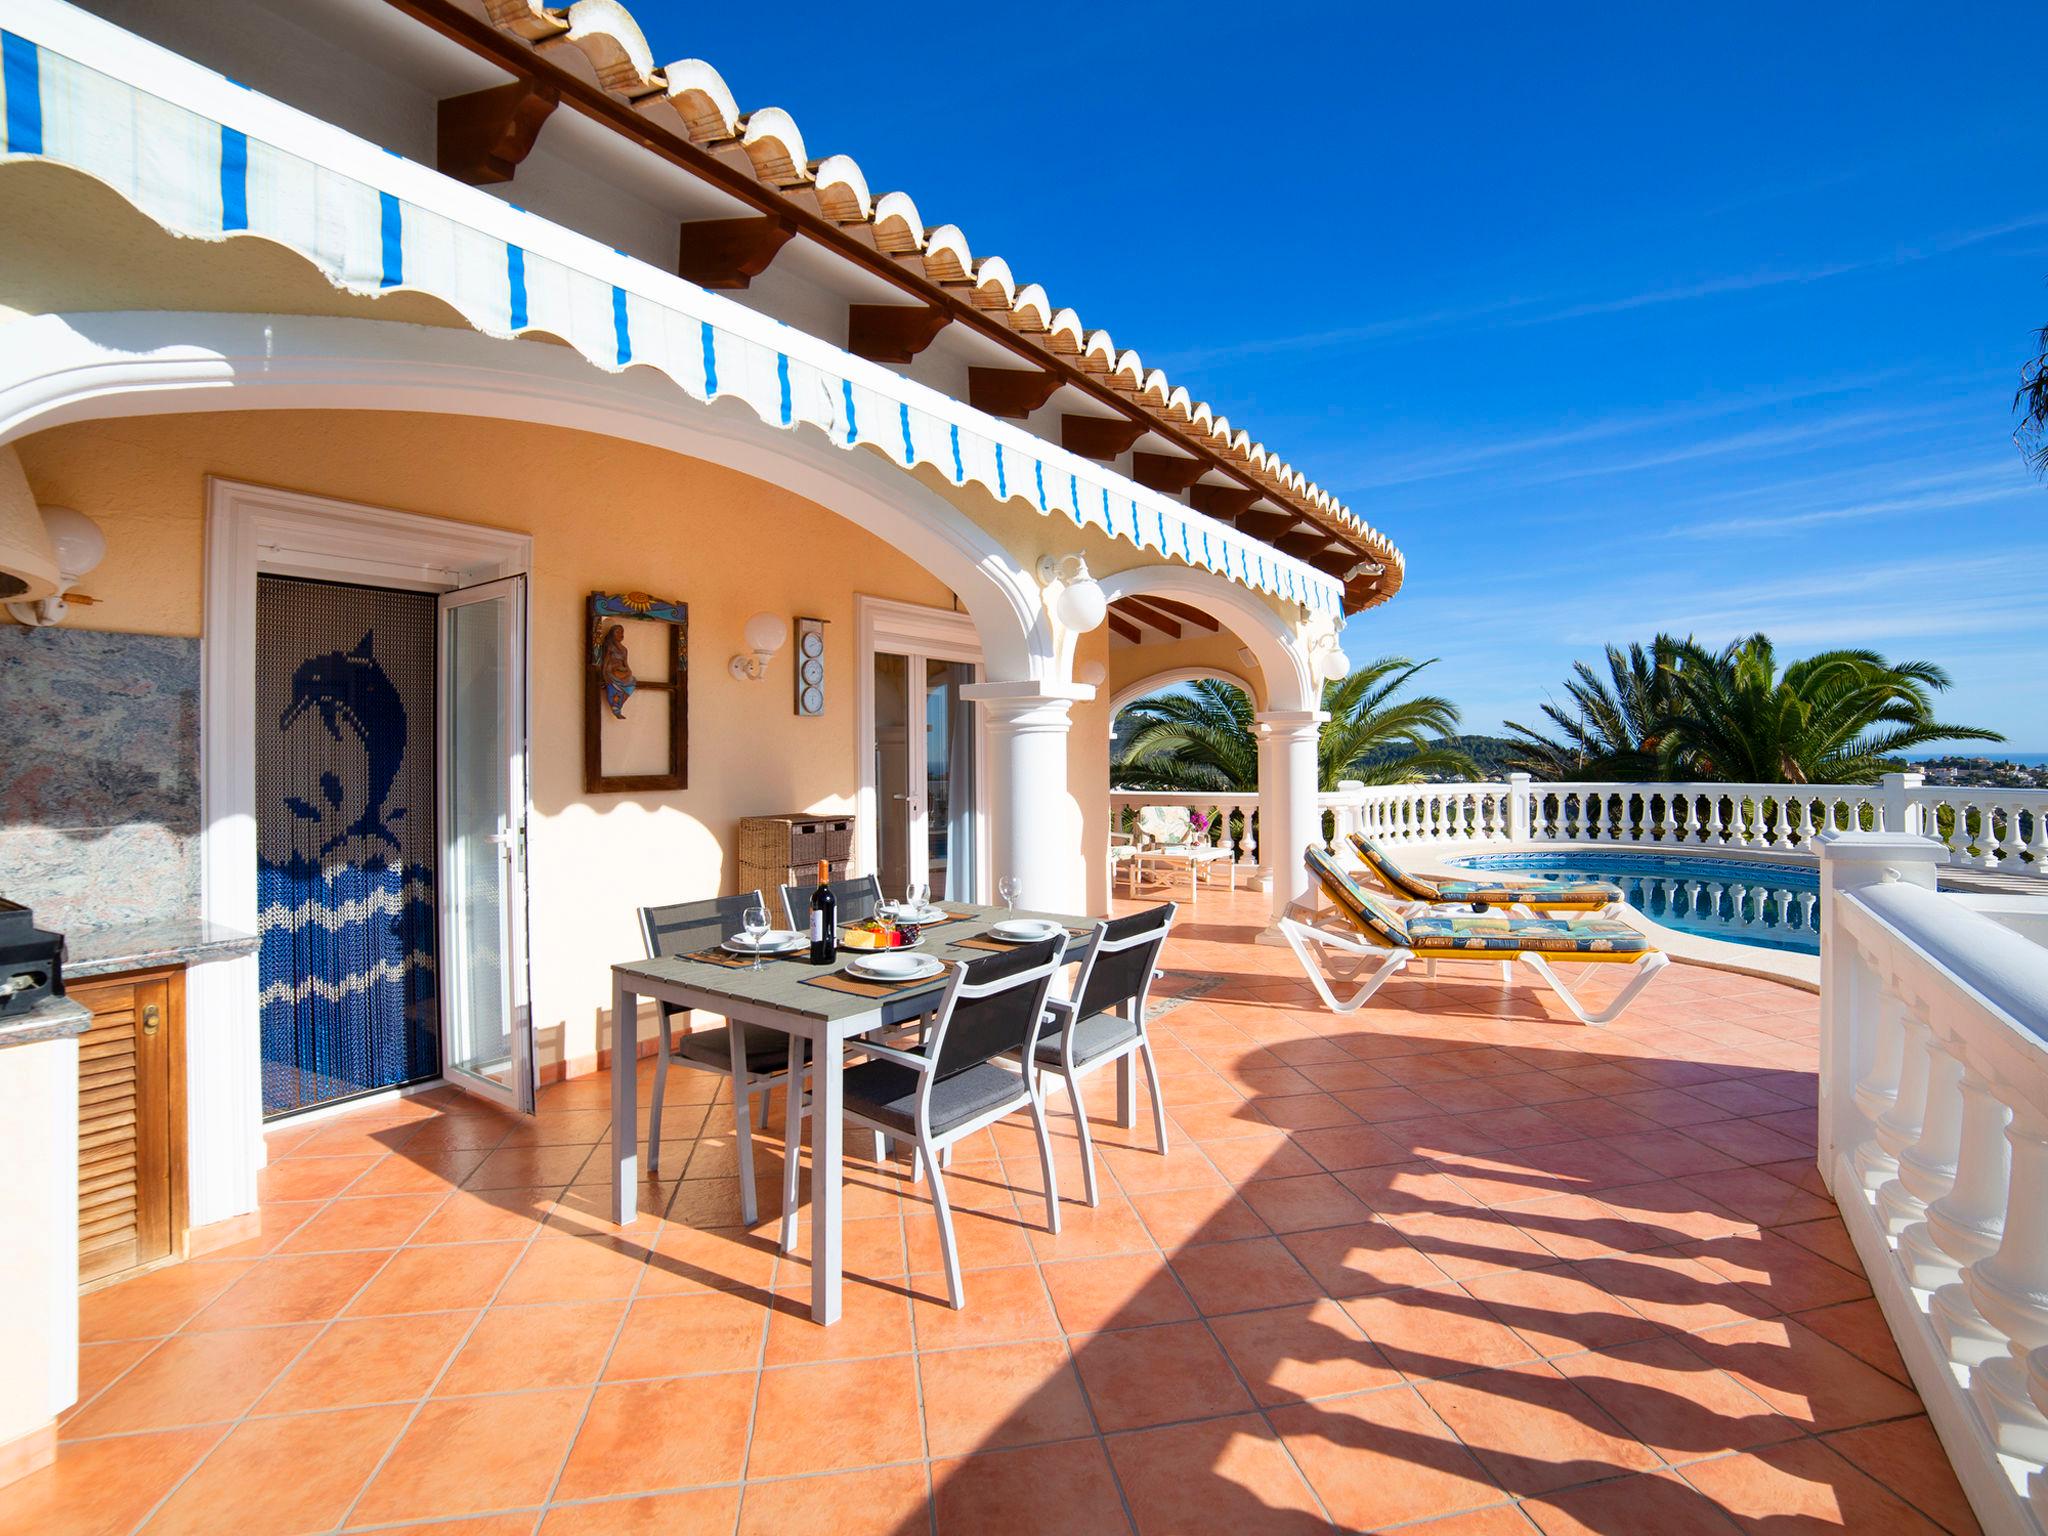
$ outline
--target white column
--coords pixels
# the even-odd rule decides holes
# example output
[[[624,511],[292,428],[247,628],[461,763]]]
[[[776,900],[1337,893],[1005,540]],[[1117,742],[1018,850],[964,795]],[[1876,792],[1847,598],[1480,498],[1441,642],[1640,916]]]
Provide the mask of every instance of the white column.
[[[983,711],[989,780],[982,806],[990,828],[990,892],[1002,876],[1015,876],[1021,883],[1018,906],[1077,915],[1086,909],[1081,813],[1068,785],[1068,745],[1071,704],[1094,697],[1092,686],[1028,681],[971,684],[960,689],[960,697],[974,701]]]
[[[1923,832],[1921,808],[1908,800],[1908,791],[1922,787],[1925,781],[1923,774],[1894,772],[1881,775],[1879,781],[1882,830],[1896,834],[1919,834]]]
[[[1317,749],[1320,727],[1330,716],[1319,710],[1263,711],[1254,717],[1260,729],[1261,802],[1268,827],[1263,843],[1272,877],[1271,898],[1272,925],[1261,936],[1262,942],[1283,942],[1276,925],[1288,906],[1306,894],[1309,881],[1303,862],[1304,849],[1320,834]]]

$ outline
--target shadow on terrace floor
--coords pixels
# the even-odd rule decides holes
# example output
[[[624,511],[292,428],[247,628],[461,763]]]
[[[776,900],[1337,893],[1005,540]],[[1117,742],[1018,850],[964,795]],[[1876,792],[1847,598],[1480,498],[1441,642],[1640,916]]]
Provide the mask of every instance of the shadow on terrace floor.
[[[1175,933],[1156,1031],[1174,1144],[1158,1157],[1142,1092],[1135,1127],[1113,1125],[1109,1075],[1089,1080],[1103,1203],[1083,1206],[1077,1141],[1060,1103],[1062,1233],[1049,1236],[1029,1125],[1009,1122],[961,1150],[950,1178],[967,1268],[967,1309],[946,1308],[929,1201],[894,1169],[856,1164],[848,1201],[846,1318],[828,1331],[807,1321],[808,1267],[773,1252],[780,1129],[758,1142],[764,1220],[741,1229],[728,1106],[706,1075],[677,1071],[651,1213],[624,1234],[604,1222],[605,1080],[549,1088],[535,1122],[512,1122],[445,1094],[274,1136],[262,1239],[88,1298],[86,1392],[53,1475],[0,1492],[0,1528],[145,1529],[330,1530],[489,1515],[462,1536],[619,1530],[1292,1532],[1397,1527],[1454,1533],[1973,1529],[1812,1165],[1814,999],[1770,984],[1674,967],[1616,1027],[1584,1030],[1525,982],[1401,980],[1362,1013],[1336,1020],[1310,1005],[1287,952],[1254,945],[1258,902],[1208,896]],[[317,1447],[320,1475],[274,1476],[282,1457]]]

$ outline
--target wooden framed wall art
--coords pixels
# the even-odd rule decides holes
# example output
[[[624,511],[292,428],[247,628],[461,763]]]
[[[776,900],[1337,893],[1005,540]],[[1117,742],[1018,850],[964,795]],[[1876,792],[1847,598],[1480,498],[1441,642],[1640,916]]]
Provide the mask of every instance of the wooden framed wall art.
[[[583,634],[586,682],[584,790],[590,794],[674,790],[687,788],[688,705],[687,700],[687,604],[635,592],[590,594]]]

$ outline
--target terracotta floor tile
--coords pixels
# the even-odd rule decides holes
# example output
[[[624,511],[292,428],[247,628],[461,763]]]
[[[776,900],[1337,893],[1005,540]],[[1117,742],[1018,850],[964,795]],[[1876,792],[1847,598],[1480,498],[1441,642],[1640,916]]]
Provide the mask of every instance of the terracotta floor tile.
[[[1048,1262],[1039,1271],[1051,1298],[1061,1328],[1070,1335],[1188,1320],[1195,1316],[1192,1304],[1162,1257],[1155,1255],[1119,1255],[1099,1258]]]
[[[233,1287],[214,1301],[186,1326],[192,1330],[232,1329],[307,1321],[324,1321],[339,1315],[363,1287],[384,1268],[390,1253],[275,1256],[261,1261]]]
[[[1167,1156],[1158,1155],[1148,1130],[1143,1133],[1147,1139],[1135,1146],[1115,1145],[1105,1138],[1134,1134],[1113,1128],[1095,1130],[1099,1166],[1098,1175],[1105,1171],[1128,1197],[1163,1191],[1214,1189],[1222,1187],[1224,1180],[1198,1145],[1184,1141],[1172,1142]],[[1060,1170],[1060,1188],[1065,1196],[1079,1198],[1084,1188],[1078,1169],[1070,1181],[1063,1165]],[[1022,1187],[1038,1189],[1036,1166],[1028,1164],[1016,1173]]]
[[[1131,1527],[1102,1442],[1092,1437],[1063,1443],[981,1453],[932,1465],[938,1536],[1036,1536],[1046,1528],[1047,1511],[1056,1511],[1060,1536],[1129,1536]]]
[[[80,1298],[80,1335],[82,1342],[103,1342],[157,1336],[176,1331],[250,1272],[256,1260],[208,1260],[171,1266],[88,1293]]]
[[[1182,1249],[1170,1257],[1171,1267],[1201,1313],[1215,1315],[1320,1298],[1322,1288],[1277,1238],[1262,1238]]]
[[[1684,1342],[1706,1363],[1728,1372],[1735,1380],[1800,1426],[1822,1432],[1909,1415],[1920,1410],[1917,1394],[1791,1319],[1778,1318],[1717,1328],[1687,1338]]]
[[[912,1303],[917,1348],[927,1350],[1057,1336],[1062,1330],[1035,1264],[976,1271],[964,1277],[966,1306],[955,1310],[944,1295],[943,1283],[921,1285]]]
[[[930,1455],[947,1456],[1093,1435],[1094,1428],[1064,1340],[1048,1339],[921,1354],[919,1361],[925,1428]]]
[[[1437,1379],[1536,1359],[1538,1351],[1459,1285],[1445,1284],[1405,1289],[1342,1302],[1346,1311],[1391,1364],[1415,1381]]]
[[[1791,1184],[1760,1168],[1738,1168],[1725,1171],[1684,1176],[1680,1182],[1750,1223],[1768,1226],[1811,1220],[1833,1215],[1835,1209],[1827,1199]]]
[[[0,1488],[0,1530],[46,1536],[125,1536],[227,1432],[224,1425],[81,1442],[66,1446],[54,1462]]]
[[[445,1521],[437,1521],[378,1527],[376,1536],[532,1536],[533,1511]]]
[[[338,1524],[405,1425],[409,1410],[401,1405],[253,1420],[238,1425],[144,1527],[149,1536],[209,1536],[227,1529],[246,1533],[324,1530]]]
[[[439,1245],[402,1249],[349,1306],[349,1316],[370,1316],[453,1309],[477,1309],[492,1301],[527,1245],[515,1242]]]
[[[1127,1497],[1140,1536],[1240,1536],[1253,1531],[1265,1536],[1324,1536],[1329,1526],[1307,1484],[1273,1431],[1256,1415],[1114,1435],[1108,1441],[1110,1458]]]
[[[748,1470],[749,1477],[778,1477],[870,1466],[918,1458],[924,1454],[916,1375],[911,1358],[898,1356],[880,1360],[775,1368],[762,1372]],[[831,1404],[832,1412],[820,1413],[823,1404]]]
[[[383,1159],[348,1186],[347,1197],[410,1194],[435,1194],[445,1196],[453,1191],[489,1156],[487,1150],[415,1150],[409,1145],[402,1153]]]
[[[1442,1270],[1385,1221],[1374,1220],[1314,1231],[1287,1234],[1281,1241],[1327,1295],[1340,1298],[1369,1295],[1388,1290],[1438,1283],[1446,1278]]]
[[[1707,1366],[1681,1340],[1666,1337],[1563,1357],[1552,1364],[1632,1434],[1673,1465],[1699,1457],[1789,1439],[1801,1432],[1799,1425],[1781,1415],[1725,1373]]]
[[[596,1382],[625,1313],[625,1304],[617,1301],[529,1306],[496,1306],[485,1311],[434,1391],[437,1397],[586,1385]]]
[[[1187,1322],[1091,1335],[1075,1343],[1074,1358],[1098,1421],[1105,1432],[1142,1428],[1182,1420],[1242,1412],[1253,1405],[1229,1359],[1202,1322]]]
[[[337,1199],[324,1207],[321,1212],[301,1225],[274,1250],[283,1254],[390,1248],[404,1243],[445,1198],[445,1194],[394,1194]]]
[[[732,1536],[741,1496],[739,1488],[726,1487],[574,1505],[556,1505],[550,1509],[540,1525],[540,1536]],[[503,1536],[531,1536],[531,1515],[514,1517],[523,1523]],[[445,1536],[472,1536],[466,1528],[445,1531]],[[474,1536],[499,1536],[496,1531],[478,1531]]]
[[[88,1343],[79,1346],[77,1367],[78,1395],[72,1406],[59,1416],[60,1430],[92,1406],[94,1400],[99,1394],[158,1346],[157,1339],[141,1339],[96,1344]]]
[[[1849,1302],[1795,1314],[1793,1319],[1904,1385],[1911,1386],[1911,1380],[1881,1309],[1874,1299]]]
[[[1672,1251],[1607,1256],[1582,1262],[1576,1268],[1590,1283],[1670,1331],[1689,1332],[1770,1316],[1773,1309],[1746,1289],[1697,1260]]]
[[[1130,1202],[1154,1241],[1166,1250],[1195,1243],[1226,1241],[1267,1234],[1269,1228],[1234,1189],[1221,1183],[1213,1187],[1133,1194]]]
[[[900,1281],[861,1282],[848,1277],[842,1287],[842,1312],[839,1322],[827,1327],[811,1321],[809,1277],[797,1273],[788,1287],[775,1296],[767,1323],[766,1364],[783,1365],[867,1358],[911,1352],[915,1346],[911,1300]],[[742,1304],[759,1312],[756,1300],[747,1296]]]
[[[383,1153],[351,1156],[292,1158],[270,1164],[258,1171],[258,1199],[264,1203],[332,1198],[382,1160]]]
[[[1259,1404],[1265,1406],[1308,1399],[1338,1396],[1401,1383],[1403,1374],[1389,1363],[1338,1302],[1327,1300],[1217,1318],[1211,1323],[1214,1333]]]
[[[1327,1174],[1257,1181],[1244,1187],[1242,1199],[1273,1232],[1282,1234],[1321,1228],[1331,1228],[1364,1221],[1373,1213],[1367,1205],[1342,1184]]]
[[[1505,1490],[1520,1495],[1546,1492],[1655,1466],[1658,1458],[1549,1365],[1540,1362],[1420,1384],[1417,1389]]]
[[[1819,1441],[1804,1439],[1756,1451],[1689,1463],[1679,1474],[1728,1514],[1741,1530],[1757,1533],[1842,1531],[1850,1533],[1883,1532],[1887,1536],[1931,1536],[1940,1529]]]
[[[538,1232],[544,1218],[544,1203],[553,1191],[528,1188],[485,1191],[456,1190],[445,1199],[411,1237],[410,1245],[489,1242],[530,1239]]]
[[[1749,1229],[1755,1225],[1676,1180],[1659,1180],[1652,1183],[1602,1190],[1596,1198],[1613,1214],[1628,1222],[1653,1241],[1626,1244],[1624,1251],[1639,1251],[1646,1248],[1676,1246],[1686,1242],[1724,1237]]]
[[[646,1270],[653,1243],[641,1236],[575,1235],[544,1234],[527,1247],[507,1277],[497,1299],[504,1303],[612,1299],[632,1295]]]
[[[1126,1196],[1104,1189],[1098,1207],[1063,1203],[1061,1231],[1057,1235],[1044,1230],[1042,1207],[1025,1207],[1026,1232],[1031,1253],[1044,1260],[1156,1252],[1157,1246]]]
[[[473,1310],[345,1320],[330,1325],[262,1399],[257,1410],[264,1413],[285,1413],[417,1400],[424,1396],[477,1317]]]
[[[1479,1464],[1412,1388],[1394,1387],[1310,1404],[1276,1409],[1268,1417],[1337,1524],[1347,1530],[1373,1530],[1413,1520],[1496,1504],[1504,1497]]]
[[[1947,1455],[1925,1416],[1915,1417],[1843,1431],[1824,1437],[1824,1444],[1957,1536],[1975,1536],[1979,1526],[1948,1462]]]
[[[1517,1504],[1505,1503],[1465,1513],[1411,1524],[1402,1528],[1401,1536],[1530,1536],[1538,1529]]]
[[[669,1223],[662,1228],[654,1243],[637,1295],[641,1297],[713,1289],[736,1290],[765,1296],[775,1276],[778,1259],[775,1241],[743,1228],[703,1229]]]
[[[1032,1261],[1034,1237],[1046,1237],[1042,1231],[1034,1232],[1033,1223],[1043,1224],[1042,1206],[1032,1216],[961,1209],[953,1214],[959,1266],[965,1271],[1026,1265]],[[943,1257],[936,1218],[929,1206],[920,1201],[905,1203],[903,1226],[909,1272],[921,1293],[940,1294],[942,1281],[935,1287],[930,1277],[943,1273]],[[1065,1207],[1062,1219],[1070,1225],[1085,1208]]]
[[[64,1435],[75,1438],[184,1427],[233,1419],[246,1412],[320,1330],[316,1324],[183,1335],[167,1339],[65,1427]]]
[[[429,1402],[421,1409],[355,1507],[351,1522],[366,1524],[437,1518],[538,1504],[551,1488],[590,1397],[586,1391],[570,1390]]]
[[[1495,1315],[1544,1355],[1553,1356],[1649,1338],[1660,1332],[1657,1326],[1593,1284],[1572,1265],[1552,1268],[1497,1272],[1462,1282],[1467,1292],[1483,1302]]]
[[[1319,1163],[1283,1132],[1269,1131],[1262,1134],[1231,1141],[1204,1143],[1203,1153],[1226,1180],[1239,1188],[1261,1179],[1304,1175],[1325,1171]]]
[[[1472,1208],[1458,1211],[1390,1215],[1383,1218],[1449,1278],[1461,1281],[1505,1270],[1517,1270],[1554,1263],[1554,1256],[1537,1240],[1517,1227],[1509,1214],[1493,1210]]]
[[[1860,1272],[1846,1270],[1802,1246],[1764,1229],[1684,1246],[1681,1251],[1742,1286],[1778,1312],[1795,1312],[1868,1297],[1871,1289]]]
[[[769,1320],[767,1307],[760,1298],[717,1291],[689,1293],[634,1299],[603,1372],[607,1381],[665,1377],[698,1373],[757,1369]]]
[[[517,1187],[565,1187],[575,1181],[583,1166],[592,1156],[592,1149],[586,1146],[570,1147],[502,1147],[489,1153],[464,1180],[464,1187],[477,1190]]]
[[[737,1536],[891,1536],[928,1530],[929,1478],[924,1466],[915,1464],[747,1485]]]
[[[1716,1503],[1672,1472],[1653,1472],[1568,1490],[1523,1502],[1523,1511],[1546,1536],[1608,1536],[1627,1531],[1654,1531],[1659,1536],[1731,1536],[1738,1528]]]
[[[745,1469],[749,1415],[753,1409],[757,1376],[750,1372],[606,1384],[598,1389],[571,1447],[554,1497],[565,1500],[736,1481]]]

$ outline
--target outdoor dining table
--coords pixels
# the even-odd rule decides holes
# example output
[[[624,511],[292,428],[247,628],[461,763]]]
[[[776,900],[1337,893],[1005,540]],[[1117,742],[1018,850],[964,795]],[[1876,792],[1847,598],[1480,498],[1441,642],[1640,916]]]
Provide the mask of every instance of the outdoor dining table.
[[[681,956],[630,961],[613,966],[613,1020],[635,1020],[641,998],[724,1015],[732,1035],[728,1058],[737,1066],[744,1064],[738,1028],[749,1024],[778,1030],[811,1046],[813,1111],[812,1244],[812,1318],[820,1324],[834,1323],[840,1316],[843,1140],[842,1091],[843,1055],[847,1043],[871,1031],[910,1023],[936,1010],[952,969],[885,996],[858,995],[816,984],[824,978],[842,976],[844,963],[862,951],[843,951],[833,967],[811,966],[805,954],[764,958],[758,968]],[[1092,926],[1095,919],[946,901],[952,921],[925,926],[920,951],[947,962],[963,962],[991,952],[990,926],[1007,918],[1047,918],[1075,931]],[[613,1218],[622,1227],[636,1220],[640,1157],[636,1076],[615,1053],[612,1083]],[[734,1093],[737,1162],[743,1223],[750,1226],[758,1219],[748,1107],[743,1095]],[[1128,1056],[1118,1063],[1117,1124],[1129,1126],[1135,1119],[1135,1081]]]

